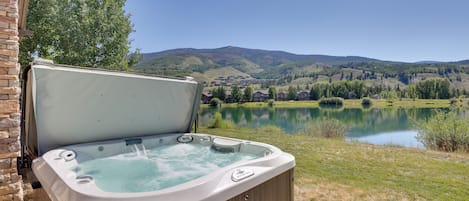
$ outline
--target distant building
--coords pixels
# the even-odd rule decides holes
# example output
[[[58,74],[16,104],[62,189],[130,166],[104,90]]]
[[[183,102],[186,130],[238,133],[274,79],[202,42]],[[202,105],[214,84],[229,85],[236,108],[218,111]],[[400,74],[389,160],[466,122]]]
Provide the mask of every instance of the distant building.
[[[381,99],[380,95],[379,94],[375,94],[370,97],[373,99],[378,99],[376,100]]]
[[[203,104],[208,104],[211,100],[213,97],[213,96],[210,91],[208,92],[202,92],[202,94],[201,99]]]
[[[232,92],[230,91],[226,91],[225,94],[226,94],[224,102],[227,103],[233,103],[234,101],[232,94]]]
[[[252,98],[253,102],[263,102],[267,100],[268,100],[269,96],[269,94],[267,90],[256,90],[253,94]]]
[[[310,98],[310,92],[307,90],[300,90],[302,91],[298,92],[297,97],[298,100],[309,100]]]
[[[277,100],[280,101],[286,101],[287,99],[287,92],[285,91],[281,91],[277,93]]]

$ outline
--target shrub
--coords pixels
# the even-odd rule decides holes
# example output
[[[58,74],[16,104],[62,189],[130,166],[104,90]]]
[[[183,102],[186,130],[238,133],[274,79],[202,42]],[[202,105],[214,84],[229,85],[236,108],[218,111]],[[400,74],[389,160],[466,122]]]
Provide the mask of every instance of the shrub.
[[[455,98],[451,98],[450,101],[450,105],[454,106],[458,106],[457,105],[459,102],[459,100]]]
[[[304,129],[304,133],[307,135],[318,137],[331,138],[344,138],[348,129],[346,125],[338,120],[337,119],[333,119],[327,118],[324,117],[317,120],[310,124],[306,124]]]
[[[332,97],[330,98],[321,98],[319,101],[319,105],[337,105],[342,106],[344,103],[344,99],[339,97]]]
[[[223,120],[221,113],[217,112],[214,115],[214,119],[210,124],[208,127],[209,128],[231,128],[233,127],[230,123]]]
[[[212,107],[214,107],[221,106],[222,102],[219,98],[212,98],[210,101],[209,105]]]
[[[444,151],[451,152],[458,151],[469,152],[469,118],[464,118],[459,115],[454,110],[447,112],[439,111],[432,117],[426,121],[418,123],[419,133],[417,137],[419,141],[423,143],[426,148],[431,149]]]
[[[275,102],[273,99],[269,99],[268,102],[268,106],[273,107]]]
[[[283,130],[280,128],[274,125],[266,125],[266,126],[259,128],[263,130],[262,131],[270,133],[283,133]]]
[[[372,104],[372,100],[370,98],[366,97],[364,98],[363,98],[361,102],[362,106],[371,106]]]

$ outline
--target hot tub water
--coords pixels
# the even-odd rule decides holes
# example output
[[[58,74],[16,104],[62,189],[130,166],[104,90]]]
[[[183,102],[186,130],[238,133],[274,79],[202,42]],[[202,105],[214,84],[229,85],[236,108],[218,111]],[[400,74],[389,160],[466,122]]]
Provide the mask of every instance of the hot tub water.
[[[254,154],[238,152],[228,153],[224,153],[213,150],[210,146],[192,143],[188,144],[180,143],[179,144],[165,145],[149,149],[145,149],[143,145],[133,145],[134,152],[121,154],[109,157],[95,159],[83,162],[73,168],[77,176],[91,176],[96,185],[103,191],[112,192],[144,192],[158,190],[184,183],[208,174],[219,168],[241,161],[245,161],[261,157]]]

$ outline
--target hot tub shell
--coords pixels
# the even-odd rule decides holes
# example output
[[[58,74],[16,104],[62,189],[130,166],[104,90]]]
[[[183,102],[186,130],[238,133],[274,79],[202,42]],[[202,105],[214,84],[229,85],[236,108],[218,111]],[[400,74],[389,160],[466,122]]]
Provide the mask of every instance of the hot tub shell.
[[[261,184],[293,168],[294,164],[292,156],[283,152],[277,148],[266,144],[199,134],[184,134],[194,136],[197,141],[200,136],[212,138],[210,140],[219,139],[225,139],[237,141],[241,143],[241,149],[255,149],[264,148],[269,151],[267,155],[253,160],[236,163],[230,165],[219,169],[212,173],[179,185],[160,190],[150,192],[126,193],[105,192],[95,185],[91,178],[89,182],[83,182],[71,169],[77,165],[77,159],[67,160],[60,155],[65,151],[76,151],[78,159],[82,153],[88,157],[93,153],[98,152],[98,147],[104,147],[104,149],[122,150],[125,146],[125,140],[114,140],[87,144],[67,146],[49,151],[40,158],[36,159],[33,165],[33,169],[52,200],[66,200],[70,201],[95,200],[105,201],[118,200],[133,200],[137,199],[142,201],[159,200],[228,200]],[[164,143],[178,143],[175,139],[182,134],[170,134],[164,137],[158,136],[142,137],[143,144],[154,141]],[[238,181],[234,181],[232,177],[235,172],[241,170],[250,170],[254,174]],[[289,190],[291,184],[283,185]]]
[[[26,153],[37,156],[33,161],[32,170],[51,199],[55,201],[104,201],[117,200],[121,201],[134,200],[148,201],[153,200],[215,200],[254,200],[293,200],[293,174],[292,170],[295,165],[294,157],[273,146],[261,143],[202,134],[190,133],[198,108],[202,86],[191,79],[181,80],[75,68],[36,61],[32,66],[27,82],[25,115],[26,119],[25,129]],[[129,138],[140,140],[144,144],[159,142],[170,143],[181,143],[176,139],[181,136],[190,136],[196,139],[209,138],[210,142],[224,149],[233,145],[228,142],[239,142],[238,151],[245,151],[251,147],[256,147],[268,150],[266,155],[256,159],[235,163],[219,169],[209,174],[176,186],[149,192],[105,192],[95,185],[92,178],[80,177],[70,169],[88,154],[95,158],[121,153]],[[242,179],[232,178],[237,174],[247,171],[254,173]],[[98,151],[99,147],[109,150],[116,150],[105,154]],[[77,155],[63,156],[64,151],[70,151]]]

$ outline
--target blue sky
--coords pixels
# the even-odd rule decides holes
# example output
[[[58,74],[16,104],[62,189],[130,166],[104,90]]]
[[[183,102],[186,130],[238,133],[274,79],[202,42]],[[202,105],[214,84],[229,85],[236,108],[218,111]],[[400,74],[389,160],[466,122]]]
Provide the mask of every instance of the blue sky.
[[[144,53],[176,48],[216,48],[230,45],[251,48],[273,50],[282,50],[299,54],[323,54],[341,56],[355,55],[387,60],[412,62],[426,60],[451,61],[469,59],[469,1],[465,0],[128,0],[125,9],[130,14],[135,31],[131,36],[133,49],[140,48]]]

